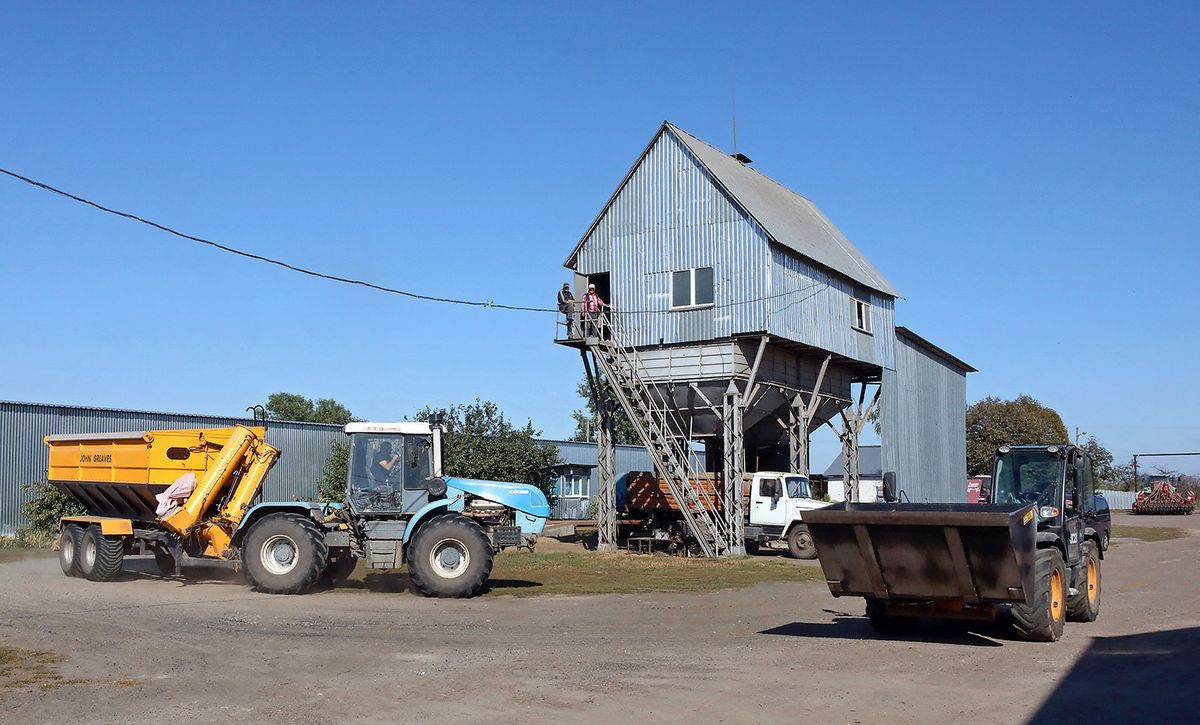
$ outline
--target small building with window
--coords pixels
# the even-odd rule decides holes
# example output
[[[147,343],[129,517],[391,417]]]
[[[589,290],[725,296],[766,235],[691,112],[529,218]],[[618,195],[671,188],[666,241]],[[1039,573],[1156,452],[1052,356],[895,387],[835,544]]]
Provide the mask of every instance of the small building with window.
[[[564,441],[560,440],[540,440],[539,442],[556,446],[561,463],[556,467],[557,479],[554,491],[555,497],[552,504],[551,517],[557,519],[586,519],[592,517],[590,511],[591,501],[599,489],[597,450],[595,442]],[[616,471],[619,483],[632,471],[644,471],[651,468],[651,461],[645,448],[639,445],[616,445],[615,450]]]

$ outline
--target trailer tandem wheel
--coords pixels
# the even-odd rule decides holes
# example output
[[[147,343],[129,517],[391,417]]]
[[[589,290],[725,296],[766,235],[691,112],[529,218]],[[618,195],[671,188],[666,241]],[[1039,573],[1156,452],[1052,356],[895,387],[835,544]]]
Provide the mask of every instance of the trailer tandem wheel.
[[[62,529],[59,539],[59,559],[62,570],[66,576],[75,577],[81,576],[79,555],[83,529],[77,523],[67,523]]]
[[[80,570],[87,579],[98,582],[109,581],[115,578],[121,569],[125,553],[125,542],[123,537],[112,537],[103,535],[100,526],[92,524],[83,534],[80,545]]]

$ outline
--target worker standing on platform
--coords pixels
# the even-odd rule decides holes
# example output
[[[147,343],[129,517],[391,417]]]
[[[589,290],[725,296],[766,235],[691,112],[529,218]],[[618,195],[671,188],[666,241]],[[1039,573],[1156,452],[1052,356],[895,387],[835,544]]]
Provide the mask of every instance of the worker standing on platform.
[[[601,332],[601,319],[604,312],[605,304],[604,300],[597,294],[595,284],[589,284],[587,292],[583,300],[583,307],[588,319],[589,325],[588,335],[593,336],[600,336]]]

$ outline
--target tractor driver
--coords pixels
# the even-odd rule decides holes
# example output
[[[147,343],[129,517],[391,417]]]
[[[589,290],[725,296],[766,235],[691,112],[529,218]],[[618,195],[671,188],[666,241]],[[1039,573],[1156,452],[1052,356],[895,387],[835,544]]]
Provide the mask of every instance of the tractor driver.
[[[393,452],[391,442],[385,440],[380,443],[378,451],[372,459],[371,474],[378,488],[388,488],[388,477],[400,458],[399,454]]]

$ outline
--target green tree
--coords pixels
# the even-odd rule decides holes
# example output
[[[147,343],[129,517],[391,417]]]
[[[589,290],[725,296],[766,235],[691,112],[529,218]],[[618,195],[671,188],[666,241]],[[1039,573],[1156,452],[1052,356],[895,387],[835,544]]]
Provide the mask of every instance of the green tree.
[[[1015,399],[1006,401],[993,396],[986,397],[968,407],[966,415],[967,472],[973,475],[990,473],[992,455],[998,447],[1004,445],[1019,445],[1064,443],[1069,440],[1066,428],[1057,412],[1027,395],[1021,395]]]
[[[283,392],[270,394],[265,405],[267,416],[271,419],[344,425],[354,419],[350,410],[333,399],[325,398],[316,401],[298,394]]]
[[[585,402],[586,410],[576,410],[571,414],[577,426],[571,440],[583,442],[597,442],[600,418],[596,404],[591,394],[586,378],[577,386],[577,393]],[[635,429],[624,410],[613,395],[615,430],[615,444],[637,445],[641,442]],[[607,381],[601,376],[599,381],[602,391],[607,385]]]
[[[468,478],[526,483],[536,486],[551,498],[556,477],[553,468],[560,463],[557,449],[551,445],[539,443],[535,438],[541,434],[529,421],[522,428],[515,427],[492,402],[477,400],[473,403],[453,406],[445,411],[446,430],[443,440],[443,469],[446,475]],[[438,411],[432,407],[426,407],[415,415],[418,420],[429,421]]]
[[[269,419],[344,425],[355,419],[349,409],[332,398],[323,398],[316,401],[295,393],[280,392],[269,395],[265,407]],[[348,470],[349,448],[345,443],[334,442],[317,483],[317,495],[319,500],[329,502],[339,502],[344,499]]]
[[[1132,462],[1120,465],[1115,464],[1113,455],[1092,435],[1080,446],[1087,452],[1092,464],[1093,475],[1096,487],[1113,490],[1130,490],[1132,486]]]

